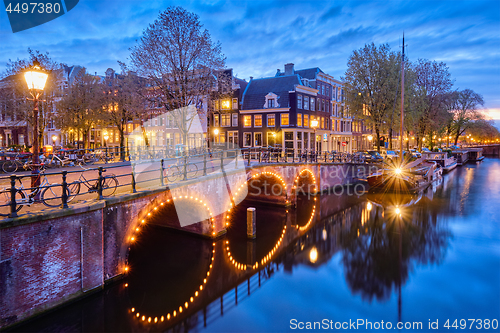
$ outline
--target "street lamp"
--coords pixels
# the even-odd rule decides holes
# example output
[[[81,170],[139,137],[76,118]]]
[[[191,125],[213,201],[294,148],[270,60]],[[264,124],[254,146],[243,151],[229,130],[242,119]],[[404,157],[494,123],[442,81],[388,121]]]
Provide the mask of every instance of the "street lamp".
[[[314,156],[316,156],[316,130],[318,127],[319,123],[317,119],[313,119],[310,124],[314,131]]]
[[[108,134],[109,133],[105,132],[103,134],[104,143],[105,151],[106,164],[108,159],[107,140],[109,139],[109,138]]]
[[[30,94],[34,98],[30,99],[34,102],[33,107],[33,146],[32,168],[31,187],[34,188],[40,186],[39,169],[39,145],[38,138],[39,134],[38,129],[38,104],[40,95],[42,94],[49,74],[41,68],[39,63],[36,59],[31,66],[25,71],[24,75]]]
[[[52,135],[53,146],[55,146],[56,140],[57,140],[57,136],[56,135]]]
[[[213,131],[214,135],[214,143],[219,143],[219,136],[218,138],[219,133],[219,129],[217,128],[216,127]],[[217,137],[217,141],[216,139]]]

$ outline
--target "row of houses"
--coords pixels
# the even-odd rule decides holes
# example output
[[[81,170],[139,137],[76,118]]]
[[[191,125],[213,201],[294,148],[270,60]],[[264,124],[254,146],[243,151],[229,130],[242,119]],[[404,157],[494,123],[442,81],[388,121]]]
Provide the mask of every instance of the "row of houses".
[[[371,130],[351,116],[345,106],[343,82],[324,72],[319,67],[296,70],[293,63],[288,63],[273,76],[245,81],[234,76],[231,68],[220,72],[230,79],[230,87],[225,93],[203,98],[199,104],[192,107],[190,112],[197,116],[190,120],[189,130],[184,141],[174,112],[168,112],[158,104],[150,103],[145,104],[142,119],[130,120],[125,129],[126,139],[124,145],[140,147],[144,145],[146,140],[151,147],[173,147],[184,144],[189,148],[205,148],[270,147],[303,150],[351,152],[371,148],[370,138]],[[118,147],[120,143],[118,130],[110,126],[97,126],[88,133],[89,138],[82,138],[82,133],[70,130],[64,132],[56,128],[51,118],[55,111],[47,110],[46,124],[43,136],[43,144],[70,145],[77,146],[86,139],[90,142],[90,148],[106,147]],[[7,105],[0,109],[0,146],[28,143],[29,123],[24,119],[13,120],[8,118]],[[70,85],[75,72],[82,67],[64,67],[60,82],[62,91]],[[99,76],[103,83],[113,85],[113,80],[119,75],[109,68],[103,76]],[[12,77],[0,81],[0,89],[6,89]]]

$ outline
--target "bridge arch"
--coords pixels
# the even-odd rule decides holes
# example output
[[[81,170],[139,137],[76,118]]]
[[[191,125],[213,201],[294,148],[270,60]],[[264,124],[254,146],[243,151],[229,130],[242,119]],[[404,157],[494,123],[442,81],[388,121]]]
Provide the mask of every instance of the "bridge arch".
[[[283,176],[277,172],[273,170],[265,170],[256,170],[256,172],[250,173],[247,178],[248,190],[248,195],[253,196],[252,200],[256,200],[259,201],[259,197],[263,194],[268,200],[272,197],[276,197],[278,202],[280,197],[282,197],[281,201],[285,204],[289,204],[289,195],[288,191],[289,187],[286,182]],[[276,182],[273,184],[268,184],[266,179],[264,182],[264,189],[262,192],[262,186],[259,184],[255,184],[255,181],[260,179],[260,177],[264,177],[268,179],[272,179]],[[251,191],[250,189],[257,190],[257,193]],[[266,186],[271,185],[269,189]],[[276,185],[278,186],[276,191]]]

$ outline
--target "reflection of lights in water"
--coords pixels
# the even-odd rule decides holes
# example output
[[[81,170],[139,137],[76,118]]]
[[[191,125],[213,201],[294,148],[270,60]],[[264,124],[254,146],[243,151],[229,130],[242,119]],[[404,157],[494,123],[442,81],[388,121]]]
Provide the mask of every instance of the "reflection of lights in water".
[[[326,229],[323,229],[322,232],[322,237],[323,241],[326,241],[327,239],[327,233]]]
[[[315,263],[317,261],[318,257],[318,253],[316,247],[314,247],[310,250],[309,254],[309,258],[311,263]]]
[[[197,202],[204,205],[202,206],[207,209],[210,218],[212,229],[215,229],[215,221],[212,213],[209,207],[202,200],[192,196],[188,198]],[[189,298],[189,302],[185,302],[183,305],[179,306],[179,313],[182,313],[184,308],[187,309],[190,303],[194,302],[194,297],[198,297],[199,293],[198,291],[195,291],[194,296]],[[164,322],[166,316],[161,316],[160,318],[156,317],[147,317],[147,322],[150,323],[153,321],[155,323]],[[215,254],[215,243],[212,244],[213,247],[211,261],[206,276],[210,276],[210,272],[212,268]],[[134,316],[144,322],[146,321],[146,317],[144,314],[141,318],[139,311]],[[151,213],[158,210],[158,206],[155,206],[151,211],[147,213],[148,217],[152,215]],[[186,196],[174,197],[173,200],[188,199],[187,194]],[[203,278],[203,283],[199,288],[200,291],[204,290],[203,285],[207,283],[207,279]],[[167,199],[165,202],[161,202],[159,206],[163,206],[167,203],[170,203],[171,199]],[[134,306],[130,310],[131,313],[135,313],[136,309]],[[138,228],[131,228],[137,233],[141,230],[137,227]],[[132,242],[135,240],[135,237],[130,237],[128,241]],[[171,317],[170,313],[167,313],[166,317],[169,321]],[[124,267],[125,272],[128,272],[129,268],[128,265]],[[176,318],[177,313],[174,309],[172,315]],[[146,220],[142,219],[140,222],[141,224],[145,224]],[[213,230],[212,235],[215,235],[215,230]]]
[[[373,206],[372,206],[371,202],[368,202],[367,205],[367,207],[366,207],[368,211],[371,211]]]
[[[302,227],[297,226],[299,230],[299,231],[303,231],[307,229],[309,227],[313,220],[315,213],[315,207],[316,207],[314,204],[311,215],[307,223],[307,224]],[[314,198],[315,200],[317,199],[315,198]]]

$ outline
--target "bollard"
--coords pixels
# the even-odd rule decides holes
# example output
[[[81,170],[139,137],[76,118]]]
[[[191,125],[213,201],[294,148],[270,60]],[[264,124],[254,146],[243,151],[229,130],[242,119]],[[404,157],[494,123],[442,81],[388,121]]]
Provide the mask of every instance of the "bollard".
[[[161,169],[160,178],[160,183],[163,188],[164,184],[164,161],[165,160],[161,159],[161,166],[160,171]]]
[[[15,186],[15,181],[17,177],[14,173],[13,175],[10,176],[10,186],[11,184],[10,191],[11,196],[10,205],[10,217],[17,217],[16,200],[16,194],[17,190]]]
[[[247,238],[253,239],[256,238],[256,209],[252,207],[248,207],[250,208],[247,208]]]
[[[67,177],[67,171],[62,171],[62,208],[68,208],[68,196],[69,190],[68,192]]]
[[[102,168],[104,167],[99,167],[98,170],[98,181],[97,185],[98,185],[97,189],[98,195],[98,200],[103,200],[103,186],[104,184],[103,171],[106,171]]]

